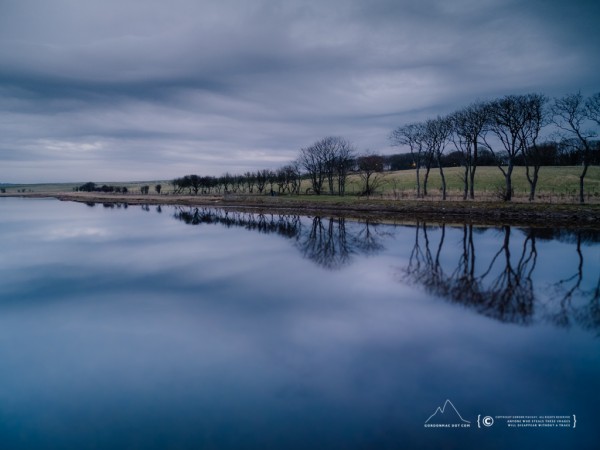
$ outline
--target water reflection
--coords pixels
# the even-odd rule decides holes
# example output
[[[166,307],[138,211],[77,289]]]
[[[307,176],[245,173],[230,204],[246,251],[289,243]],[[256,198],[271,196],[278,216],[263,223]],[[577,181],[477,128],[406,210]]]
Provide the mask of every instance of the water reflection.
[[[403,271],[403,280],[424,286],[426,290],[432,294],[473,308],[482,314],[504,322],[527,324],[531,322],[533,314],[535,296],[531,276],[536,264],[537,256],[534,232],[530,232],[522,242],[518,260],[513,263],[510,246],[511,228],[507,226],[502,228],[502,237],[499,248],[488,263],[482,263],[477,260],[473,233],[473,225],[464,225],[458,261],[454,267],[448,264],[444,268],[439,260],[445,244],[446,226],[442,224],[438,245],[432,243],[428,233],[433,227],[428,227],[426,223],[418,223],[415,228],[415,243],[409,259],[409,263]],[[485,267],[481,273],[477,273],[477,267]],[[454,246],[450,251],[457,252]]]
[[[316,216],[306,223],[301,220],[301,216],[293,214],[273,214],[233,211],[209,208],[187,208],[177,207],[174,214],[175,218],[189,225],[212,224],[219,224],[229,227],[241,227],[267,234],[272,233],[291,239],[296,247],[304,257],[314,262],[321,267],[332,270],[339,269],[349,264],[353,256],[374,254],[385,249],[381,240],[384,235],[379,229],[377,223],[370,221],[355,223],[348,227],[345,218],[322,217]]]
[[[558,326],[567,327],[575,323],[586,329],[600,330],[600,311],[599,307],[600,275],[594,288],[581,289],[584,272],[584,257],[580,246],[584,240],[588,243],[598,243],[600,234],[592,230],[518,229],[522,234],[515,245],[511,245],[511,236],[517,231],[506,225],[498,230],[500,238],[495,252],[483,262],[477,257],[474,233],[478,229],[469,224],[462,225],[462,235],[459,245],[445,245],[446,225],[428,225],[424,222],[416,224],[414,243],[408,265],[400,271],[402,280],[423,286],[429,293],[453,302],[467,306],[486,316],[508,323],[529,324],[534,320],[535,307],[541,307],[541,318]],[[563,242],[576,242],[575,250],[578,256],[578,263],[574,274],[560,279],[549,287],[539,286],[537,290],[533,278],[538,259],[537,240],[553,238]],[[453,255],[458,253],[457,264],[441,263],[441,255],[444,250]],[[429,236],[433,230],[439,230],[437,243],[432,242]],[[560,261],[556,261],[558,266],[563,266]]]
[[[600,273],[594,287],[587,289],[582,288],[582,284],[584,272],[584,258],[582,250],[582,243],[598,242],[598,234],[590,231],[579,231],[575,233],[568,233],[556,231],[549,235],[564,242],[575,243],[575,248],[578,258],[578,264],[573,273],[562,278],[553,285],[555,302],[559,305],[558,309],[549,315],[550,320],[558,326],[569,327],[573,322],[577,323],[585,329],[594,330],[600,333]],[[588,301],[579,301],[583,299]]]
[[[373,449],[386,448],[594,448],[596,434],[586,418],[595,417],[597,406],[591,393],[599,388],[600,366],[597,359],[599,246],[596,232],[473,226],[422,222],[399,226],[346,219],[162,206],[106,208],[49,200],[3,199],[0,203],[0,342],[2,400],[0,404],[0,441],[5,449],[145,448],[294,449],[317,448]],[[476,427],[478,414],[577,414],[577,430],[505,430],[497,423],[487,431]],[[424,422],[446,398],[451,398],[462,415],[473,424],[470,430],[424,428]]]
[[[600,331],[600,275],[594,287],[585,289],[582,285],[585,268],[582,244],[590,245],[600,242],[600,233],[596,230],[576,230],[502,227],[493,229],[478,227],[472,224],[450,227],[444,224],[431,224],[419,222],[412,226],[414,241],[405,265],[398,270],[400,282],[423,287],[429,294],[465,306],[483,315],[502,322],[525,325],[541,320],[564,328],[576,324],[584,329]],[[324,268],[334,270],[349,265],[354,257],[372,255],[386,251],[386,242],[392,242],[397,230],[406,228],[379,224],[373,221],[355,222],[341,218],[315,216],[309,219],[293,214],[269,214],[208,208],[190,208],[176,207],[174,217],[189,225],[218,224],[228,227],[241,227],[267,234],[273,233],[291,240],[302,256]],[[577,256],[577,267],[556,261],[560,270],[571,271],[548,286],[535,281],[534,276],[539,258],[538,241],[554,241],[570,244]],[[494,233],[494,239],[476,239],[477,234]],[[477,250],[477,245],[485,247],[479,256]],[[448,239],[448,229],[452,229],[452,239]]]

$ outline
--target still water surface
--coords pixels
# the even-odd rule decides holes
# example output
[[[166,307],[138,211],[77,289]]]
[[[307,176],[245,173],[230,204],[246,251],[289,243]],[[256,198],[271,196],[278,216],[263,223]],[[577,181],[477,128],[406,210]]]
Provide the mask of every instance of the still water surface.
[[[0,199],[0,445],[1,449],[50,448],[360,449],[445,448],[598,448],[600,409],[600,240],[597,232],[548,229],[486,228],[457,224],[422,223],[398,226],[328,218],[249,214],[232,211],[150,206],[104,207],[46,200]],[[570,427],[508,428],[506,416],[568,416]],[[449,408],[429,419],[449,398],[462,420]],[[428,423],[460,424],[456,427],[426,427]],[[488,428],[479,419],[488,416],[496,422]]]

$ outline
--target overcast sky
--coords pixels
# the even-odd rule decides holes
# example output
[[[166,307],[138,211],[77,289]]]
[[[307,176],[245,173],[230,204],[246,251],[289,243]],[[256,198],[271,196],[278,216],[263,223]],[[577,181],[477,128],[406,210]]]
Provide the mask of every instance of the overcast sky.
[[[275,168],[296,157],[299,149],[327,135],[344,136],[360,149],[392,154],[387,137],[393,128],[407,122],[449,113],[476,100],[529,92],[558,96],[579,90],[587,95],[600,90],[600,1],[594,0],[189,0],[0,0],[0,182],[109,181],[168,179],[190,173],[217,175],[261,168]]]

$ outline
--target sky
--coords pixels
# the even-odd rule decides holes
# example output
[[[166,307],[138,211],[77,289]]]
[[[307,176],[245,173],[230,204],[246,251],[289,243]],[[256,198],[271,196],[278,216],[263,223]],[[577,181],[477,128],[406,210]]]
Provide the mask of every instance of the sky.
[[[553,97],[579,91],[587,95],[600,91],[600,2],[593,0],[255,0],[0,0],[0,183],[160,180],[191,174],[210,175],[278,167],[296,158],[301,149],[326,136],[341,136],[351,141],[359,152],[396,153],[402,149],[390,146],[389,133],[402,124],[447,114],[476,101],[496,98],[504,95],[537,92]]]

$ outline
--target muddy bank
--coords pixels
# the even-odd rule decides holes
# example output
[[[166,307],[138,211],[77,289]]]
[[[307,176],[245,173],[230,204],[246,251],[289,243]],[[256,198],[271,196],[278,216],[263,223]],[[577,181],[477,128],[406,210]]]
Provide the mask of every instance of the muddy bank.
[[[142,205],[165,205],[225,207],[235,209],[251,209],[258,212],[296,213],[306,215],[329,215],[399,222],[408,222],[416,220],[424,220],[438,222],[466,222],[487,225],[522,225],[600,228],[600,205],[588,205],[548,203],[510,203],[469,201],[465,202],[363,199],[346,197],[340,200],[331,197],[314,199],[306,198],[231,195],[221,196],[191,196],[85,193],[39,193],[5,194],[0,197],[56,198],[63,201],[73,201],[86,203]]]

